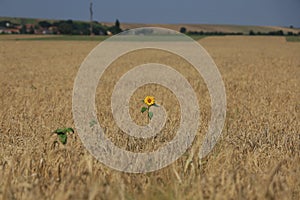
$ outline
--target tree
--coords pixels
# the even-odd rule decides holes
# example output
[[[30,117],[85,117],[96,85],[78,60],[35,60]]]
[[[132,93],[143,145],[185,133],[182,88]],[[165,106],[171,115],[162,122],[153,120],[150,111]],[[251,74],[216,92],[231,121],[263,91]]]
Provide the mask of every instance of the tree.
[[[11,25],[9,24],[13,24],[9,21],[5,20],[4,21],[0,21],[0,26],[4,27],[8,27]]]
[[[116,19],[115,23],[115,27],[120,29],[120,23],[118,19]]]
[[[249,33],[249,35],[255,35],[255,32],[252,30],[250,30]]]
[[[26,34],[27,32],[26,26],[24,25],[22,25],[21,28],[20,33],[22,34]]]
[[[84,22],[77,21],[73,22],[73,29],[72,34],[88,35],[90,35],[90,24],[85,22]],[[93,28],[94,30],[94,27]]]
[[[122,30],[120,27],[120,23],[118,19],[116,19],[114,29],[115,29],[114,34],[117,34],[123,31]]]
[[[38,23],[40,27],[44,28],[48,28],[53,25],[47,21],[41,21]]]
[[[94,22],[93,29],[93,34],[96,35],[104,35],[106,33],[106,29],[100,24],[98,22]]]
[[[120,23],[118,19],[116,19],[115,23],[116,24],[108,29],[112,34],[117,34],[123,31],[122,30],[120,27]]]
[[[62,34],[72,34],[73,28],[72,24],[71,24],[67,22],[62,22],[64,23],[60,23],[58,27],[59,32]]]
[[[277,33],[279,34],[277,35],[284,35],[284,32],[281,30],[280,29]]]
[[[185,34],[187,30],[185,27],[181,27],[180,30],[181,33]]]

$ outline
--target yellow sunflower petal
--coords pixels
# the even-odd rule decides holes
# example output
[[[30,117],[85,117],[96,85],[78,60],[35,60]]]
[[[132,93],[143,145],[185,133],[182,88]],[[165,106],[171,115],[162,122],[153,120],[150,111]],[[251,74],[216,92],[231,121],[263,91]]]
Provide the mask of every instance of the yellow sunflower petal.
[[[148,105],[149,106],[153,105],[155,102],[155,98],[152,96],[148,96],[144,99],[144,103]]]

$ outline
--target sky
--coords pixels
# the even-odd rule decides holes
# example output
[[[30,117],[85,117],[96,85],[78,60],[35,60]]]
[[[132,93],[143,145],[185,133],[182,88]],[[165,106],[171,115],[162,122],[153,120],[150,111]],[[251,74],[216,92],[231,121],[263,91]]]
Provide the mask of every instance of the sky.
[[[144,23],[165,24],[163,23],[174,24],[182,23],[191,24],[223,24],[246,25],[291,26],[300,27],[300,0],[179,0],[109,0],[105,1],[101,0],[93,0],[94,20],[102,22],[114,22],[117,18],[121,22]],[[56,19],[89,20],[89,4],[91,0],[0,0],[0,16],[4,17],[24,17],[37,18]]]

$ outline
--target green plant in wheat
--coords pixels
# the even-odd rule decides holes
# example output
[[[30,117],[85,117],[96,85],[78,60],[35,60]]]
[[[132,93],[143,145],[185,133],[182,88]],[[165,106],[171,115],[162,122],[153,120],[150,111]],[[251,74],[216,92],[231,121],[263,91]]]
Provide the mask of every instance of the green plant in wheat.
[[[141,108],[141,112],[143,113],[147,111],[148,118],[151,120],[153,116],[153,112],[150,111],[151,106],[155,106],[158,107],[158,106],[155,102],[155,98],[152,96],[146,96],[144,100],[141,101],[144,102],[147,106],[148,107],[143,107]]]
[[[67,133],[71,132],[74,133],[74,132],[73,128],[59,128],[61,129],[56,129],[53,133],[57,134],[59,139],[61,143],[65,145],[67,142]]]

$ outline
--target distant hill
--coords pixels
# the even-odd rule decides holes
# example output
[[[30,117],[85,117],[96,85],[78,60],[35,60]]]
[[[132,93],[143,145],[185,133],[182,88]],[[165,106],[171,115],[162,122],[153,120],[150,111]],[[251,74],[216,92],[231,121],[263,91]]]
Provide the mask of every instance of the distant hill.
[[[296,34],[300,33],[300,28],[278,27],[280,26],[254,26],[232,25],[225,25],[203,24],[150,24],[128,23],[121,23],[121,27],[123,30],[136,28],[141,27],[161,27],[170,29],[178,31],[183,27],[184,27],[189,31],[202,32],[200,31],[207,32],[214,32],[235,33],[239,33],[248,34],[251,30],[257,33],[257,32],[266,33],[274,31],[278,31],[282,30],[285,33],[292,32]],[[113,23],[104,22],[103,24],[106,25],[112,25]]]
[[[121,20],[121,27],[123,30],[136,28],[141,27],[161,27],[170,29],[178,31],[183,27],[188,31],[195,32],[213,32],[234,33],[238,33],[249,34],[250,31],[263,33],[274,32],[282,30],[286,35],[289,31],[295,34],[300,34],[300,28],[281,27],[275,26],[254,26],[232,25],[224,25],[202,24],[152,24],[130,23],[124,23],[123,24]],[[46,19],[21,18],[5,17],[0,17],[0,21],[4,21],[6,20],[16,24],[37,24],[41,21],[49,21],[51,24],[60,20]],[[106,26],[112,26],[115,24],[111,22],[98,22]],[[80,21],[74,20],[74,22],[89,22],[87,21]]]

